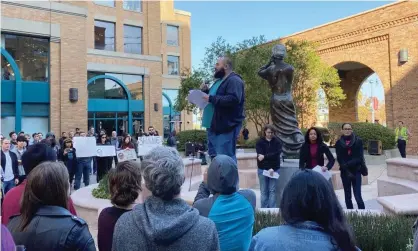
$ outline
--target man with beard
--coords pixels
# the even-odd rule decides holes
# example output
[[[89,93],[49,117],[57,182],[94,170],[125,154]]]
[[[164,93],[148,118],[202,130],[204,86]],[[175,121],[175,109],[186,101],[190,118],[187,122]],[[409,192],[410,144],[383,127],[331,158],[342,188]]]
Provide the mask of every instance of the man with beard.
[[[229,156],[236,162],[236,142],[242,126],[242,122],[245,118],[244,109],[245,97],[243,80],[239,75],[233,72],[233,67],[231,59],[227,57],[220,57],[215,66],[215,72],[214,77],[216,81],[209,89],[206,83],[202,85],[202,89],[207,95],[203,97],[209,104],[205,107],[202,118],[202,126],[207,129],[208,143],[208,153],[212,159],[217,155],[221,154]]]

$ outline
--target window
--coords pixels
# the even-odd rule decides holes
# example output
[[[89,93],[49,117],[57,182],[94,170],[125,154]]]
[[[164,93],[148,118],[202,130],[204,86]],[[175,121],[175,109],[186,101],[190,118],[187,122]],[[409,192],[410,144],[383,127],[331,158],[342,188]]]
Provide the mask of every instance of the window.
[[[96,4],[105,6],[110,7],[115,7],[115,1],[113,0],[94,0],[95,5]]]
[[[144,99],[143,88],[143,76],[141,75],[122,74],[112,73],[89,72],[88,72],[88,79],[100,75],[109,75],[115,77],[123,82],[129,90],[131,97],[132,100],[142,100]],[[89,98],[104,98],[102,97],[94,97],[94,95],[99,95],[98,92],[93,93],[92,92],[93,96],[90,96],[90,88],[89,91]],[[114,83],[114,81],[109,79],[106,79],[106,81],[110,81],[110,83]],[[101,80],[96,80],[96,82],[100,81],[104,82],[105,79],[99,79]],[[118,85],[117,85],[119,88],[123,90],[123,88]],[[92,89],[92,91],[97,91],[93,89]],[[125,91],[123,91],[123,92],[125,96]],[[103,86],[100,88],[104,88]]]
[[[167,25],[167,45],[172,46],[178,46],[179,44],[178,39],[179,41],[179,37],[178,30],[179,28],[177,26]]]
[[[132,26],[128,25],[124,25],[124,53],[142,54],[142,28],[140,27]]]
[[[20,70],[20,72],[24,81],[40,81],[47,82],[49,75],[49,39],[37,38],[25,36],[4,34],[4,44],[5,48],[11,55],[14,59]],[[7,80],[14,80],[14,73],[10,66],[9,62],[2,60],[2,74],[1,78]]]
[[[171,75],[179,75],[179,57],[177,56],[168,56],[168,74]]]
[[[140,0],[124,0],[123,3],[123,9],[132,11],[141,12],[142,10],[142,5]]]
[[[95,81],[94,82],[94,83],[88,85],[88,98],[91,99],[127,99],[127,96],[125,91],[119,84],[114,81],[110,79],[99,79]],[[101,73],[97,73],[89,72],[88,75],[88,79],[98,75],[102,75]]]
[[[172,103],[173,107],[174,106],[178,96],[179,90],[177,89],[163,89],[162,92],[167,95]],[[163,95],[163,99],[162,101],[163,107],[168,107],[169,105],[169,103],[167,99]]]
[[[95,49],[113,51],[115,50],[115,23],[101,21],[95,20],[95,30],[94,28],[95,36]]]

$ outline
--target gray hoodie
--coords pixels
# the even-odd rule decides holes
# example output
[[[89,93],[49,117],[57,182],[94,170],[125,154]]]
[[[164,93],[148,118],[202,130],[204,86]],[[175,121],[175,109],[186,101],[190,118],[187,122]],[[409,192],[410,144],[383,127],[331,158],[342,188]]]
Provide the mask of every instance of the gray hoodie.
[[[122,215],[116,223],[113,238],[112,250],[115,251],[179,251],[215,251],[219,250],[218,234],[214,223],[210,220],[204,217],[200,216],[198,210],[190,207],[185,201],[179,198],[168,201],[164,201],[156,197],[151,196],[142,204],[137,205],[133,210]]]

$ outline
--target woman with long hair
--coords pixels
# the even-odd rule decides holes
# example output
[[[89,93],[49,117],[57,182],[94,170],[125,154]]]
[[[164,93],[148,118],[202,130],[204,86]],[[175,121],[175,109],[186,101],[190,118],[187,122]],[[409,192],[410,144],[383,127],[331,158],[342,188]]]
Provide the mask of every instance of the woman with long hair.
[[[353,126],[349,123],[344,123],[342,126],[342,135],[340,139],[336,142],[336,151],[337,159],[339,163],[340,167],[340,173],[343,185],[345,197],[345,201],[347,209],[353,209],[352,196],[351,192],[351,188],[353,188],[353,193],[359,209],[365,209],[365,205],[361,193],[361,189],[362,179],[361,168],[364,160],[363,145],[361,138],[357,137],[353,132]]]
[[[15,241],[16,245],[24,245],[28,251],[35,250],[52,250],[56,251],[73,250],[88,251],[96,250],[93,239],[90,233],[86,222],[80,218],[72,215],[67,208],[70,191],[68,170],[62,162],[43,162],[36,167],[29,173],[21,204],[21,214],[17,216],[11,216],[8,227]]]
[[[101,157],[97,156],[96,158],[97,168],[97,182],[101,182],[99,181],[108,173],[112,166],[113,158],[112,156],[105,156]],[[99,146],[109,146],[111,145],[107,138],[107,134],[102,133],[99,137],[97,144]]]
[[[305,141],[300,151],[299,165],[300,169],[312,169],[317,166],[320,166],[324,172],[328,170],[331,170],[335,162],[335,159],[328,147],[323,141],[322,133],[316,127],[312,127],[307,130],[305,137]],[[324,164],[324,153],[328,160],[326,167]]]
[[[121,149],[135,149],[135,147],[132,141],[132,139],[130,135],[128,134],[124,136],[123,139],[121,146]]]
[[[266,228],[262,230],[254,236],[251,244],[250,251],[273,251],[277,250],[286,251],[309,251],[313,250],[330,251],[353,251],[358,250],[355,245],[355,241],[342,209],[331,185],[319,173],[306,169],[297,173],[289,182],[284,189],[280,208],[285,224],[280,226]]]

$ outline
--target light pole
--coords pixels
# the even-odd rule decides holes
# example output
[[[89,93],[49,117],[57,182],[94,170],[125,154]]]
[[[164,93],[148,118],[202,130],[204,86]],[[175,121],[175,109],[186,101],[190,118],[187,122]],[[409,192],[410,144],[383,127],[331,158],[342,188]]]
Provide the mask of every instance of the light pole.
[[[377,80],[370,80],[370,81],[371,95],[370,94],[371,98],[370,97],[371,101],[371,105],[370,103],[371,108],[372,118],[372,123],[376,122],[375,121],[375,115],[374,104],[373,91],[373,87],[376,83],[377,85]]]

